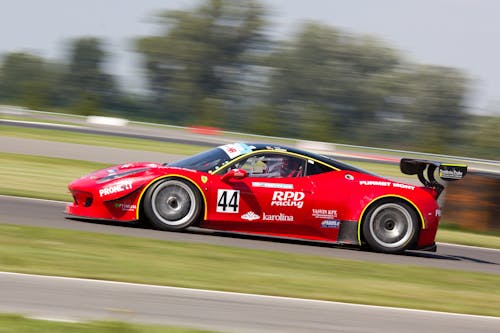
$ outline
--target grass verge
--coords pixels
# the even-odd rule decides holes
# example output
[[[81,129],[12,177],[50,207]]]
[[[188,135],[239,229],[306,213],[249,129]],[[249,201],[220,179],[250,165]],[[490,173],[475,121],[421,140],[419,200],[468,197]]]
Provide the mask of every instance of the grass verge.
[[[4,314],[0,314],[0,333],[20,332],[27,333],[54,333],[61,332],[84,333],[115,333],[119,332],[130,333],[159,333],[163,332],[178,333],[208,333],[211,331],[193,329],[151,325],[145,325],[133,324],[111,321],[104,321],[78,322],[74,323],[70,322],[59,322],[26,318],[18,315]]]
[[[101,135],[84,133],[72,132],[61,130],[53,130],[7,126],[0,126],[0,133],[4,136],[19,137],[40,140],[44,140],[60,142],[91,145],[94,146],[102,146],[127,149],[159,152],[183,155],[191,155],[205,150],[208,148],[194,145],[172,143],[141,139],[122,137],[110,135]]]
[[[0,153],[0,177],[2,180],[0,183],[0,194],[66,201],[72,200],[67,187],[68,183],[92,171],[108,166],[107,164],[67,159],[45,157],[17,154],[5,153]]]
[[[500,236],[497,235],[497,233],[485,234],[467,231],[455,230],[449,230],[442,227],[438,230],[437,237],[438,242],[458,244],[472,246],[484,247],[491,248],[500,249]]]
[[[304,255],[199,244],[172,242],[139,238],[55,229],[2,224],[0,228],[0,270],[27,273],[54,275],[205,289],[284,296],[399,307],[494,316],[500,316],[500,287],[498,275],[421,267],[363,262]]]

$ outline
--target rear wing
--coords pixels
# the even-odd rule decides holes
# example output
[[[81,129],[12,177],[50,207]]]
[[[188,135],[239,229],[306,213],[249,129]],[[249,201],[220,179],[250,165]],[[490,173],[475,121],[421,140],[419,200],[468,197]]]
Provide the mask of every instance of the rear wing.
[[[433,161],[417,159],[403,158],[400,162],[400,168],[402,173],[410,175],[417,174],[419,179],[425,187],[433,188],[437,190],[439,195],[445,187],[435,179],[435,172],[438,168],[438,174],[441,179],[445,181],[452,181],[462,179],[467,173],[467,165],[444,163]]]

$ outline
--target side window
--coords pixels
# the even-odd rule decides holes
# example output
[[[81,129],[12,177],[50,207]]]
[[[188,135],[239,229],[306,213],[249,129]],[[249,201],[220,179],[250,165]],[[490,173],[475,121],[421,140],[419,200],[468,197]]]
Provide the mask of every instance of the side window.
[[[302,177],[305,169],[305,161],[302,159],[284,154],[264,154],[262,155],[252,157],[243,162],[239,167],[244,169],[249,172],[249,176],[259,178],[273,178],[296,177]]]
[[[306,171],[306,175],[309,176],[323,173],[328,172],[334,171],[334,169],[320,163],[317,163],[311,160],[308,160],[307,165]]]
[[[235,165],[237,167],[243,169],[248,172],[249,176],[253,176],[253,177],[264,174],[266,171],[266,163],[264,162],[265,156],[253,156]]]
[[[223,170],[222,173],[226,173],[230,169],[238,168],[247,171],[249,177],[260,178],[277,178],[300,177],[305,176],[306,166],[306,162],[304,159],[286,154],[272,153],[268,153],[264,154],[254,155],[246,159],[240,161]]]

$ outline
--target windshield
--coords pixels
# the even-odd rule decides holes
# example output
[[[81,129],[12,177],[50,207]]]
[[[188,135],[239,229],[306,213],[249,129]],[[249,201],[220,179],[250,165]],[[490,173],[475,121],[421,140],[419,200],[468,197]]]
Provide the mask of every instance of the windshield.
[[[227,163],[234,158],[241,155],[252,151],[250,146],[238,143],[236,144],[230,144],[221,146],[195,155],[172,163],[169,163],[168,166],[177,167],[200,171],[207,172],[212,171]]]

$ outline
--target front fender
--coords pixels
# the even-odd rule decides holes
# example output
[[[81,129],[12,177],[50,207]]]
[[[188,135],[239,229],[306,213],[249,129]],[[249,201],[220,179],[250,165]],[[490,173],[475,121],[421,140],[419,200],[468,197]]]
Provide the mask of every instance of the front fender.
[[[147,183],[143,184],[143,187],[137,199],[136,203],[137,207],[142,207],[144,195],[149,188],[154,184],[164,179],[169,178],[178,178],[183,179],[193,185],[197,188],[203,200],[204,220],[206,220],[207,216],[207,203],[206,194],[204,190],[200,186],[200,185],[191,178],[181,174],[166,174],[148,181]],[[136,209],[136,219],[139,220],[140,218],[140,213],[141,209]],[[203,176],[199,179],[205,179],[207,176]]]

